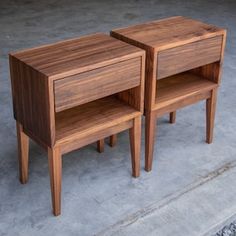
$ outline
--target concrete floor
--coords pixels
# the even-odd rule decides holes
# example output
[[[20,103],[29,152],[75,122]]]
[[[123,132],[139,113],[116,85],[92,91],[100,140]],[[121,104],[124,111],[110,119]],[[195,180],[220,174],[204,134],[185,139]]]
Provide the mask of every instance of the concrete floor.
[[[236,190],[235,186],[236,172],[236,81],[234,77],[236,70],[236,1],[194,1],[176,0],[142,1],[137,0],[115,1],[71,1],[53,0],[32,2],[28,0],[12,1],[0,1],[0,111],[0,235],[59,235],[158,235],[162,236],[173,235],[212,235],[226,222],[236,218]],[[93,144],[64,156],[63,163],[62,216],[53,217],[51,213],[50,189],[46,153],[33,142],[30,147],[30,161],[29,184],[21,185],[18,181],[15,124],[13,117],[8,64],[8,52],[79,36],[94,32],[108,32],[113,28],[129,25],[150,20],[172,16],[182,15],[191,17],[224,27],[228,29],[228,35],[222,83],[219,94],[215,127],[214,144],[208,145],[204,142],[205,128],[205,107],[203,102],[177,112],[177,123],[173,125],[168,124],[168,118],[164,117],[158,120],[158,131],[155,152],[153,171],[148,173],[143,170],[144,162],[144,139],[142,139],[142,166],[141,177],[137,179],[131,178],[131,169],[128,136],[127,132],[119,134],[118,145],[113,149],[106,145],[104,154],[97,153]]]

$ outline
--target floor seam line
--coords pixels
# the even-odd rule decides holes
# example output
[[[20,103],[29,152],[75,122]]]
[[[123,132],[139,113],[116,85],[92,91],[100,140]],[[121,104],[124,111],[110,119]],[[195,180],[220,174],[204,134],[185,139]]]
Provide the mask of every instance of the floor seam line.
[[[200,186],[205,184],[210,181],[220,176],[230,170],[236,167],[236,161],[231,161],[233,162],[228,162],[222,166],[217,169],[212,171],[195,182],[192,183],[186,186],[183,190],[173,194],[168,195],[165,199],[153,203],[124,218],[112,225],[108,227],[96,234],[93,235],[97,236],[100,236],[111,233],[117,233],[122,229],[132,224],[145,217],[162,208],[169,203],[172,202],[177,199],[184,195]]]

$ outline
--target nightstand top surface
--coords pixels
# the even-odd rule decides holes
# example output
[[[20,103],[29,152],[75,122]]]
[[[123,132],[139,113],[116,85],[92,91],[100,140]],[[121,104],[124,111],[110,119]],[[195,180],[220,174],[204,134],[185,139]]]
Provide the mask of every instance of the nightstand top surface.
[[[212,25],[206,24],[202,22],[188,18],[180,16],[177,16],[169,18],[145,23],[124,28],[116,29],[112,31],[114,33],[126,38],[132,42],[137,42],[141,47],[145,49],[149,47],[158,50],[162,50],[168,48],[178,46],[187,43],[192,42],[209,37],[216,35],[223,34],[225,30]]]
[[[143,50],[101,33],[91,35],[73,39],[67,40],[52,44],[40,46],[32,49],[25,50],[10,54],[12,56],[48,77],[55,79],[61,78],[90,70],[115,63],[144,54]]]

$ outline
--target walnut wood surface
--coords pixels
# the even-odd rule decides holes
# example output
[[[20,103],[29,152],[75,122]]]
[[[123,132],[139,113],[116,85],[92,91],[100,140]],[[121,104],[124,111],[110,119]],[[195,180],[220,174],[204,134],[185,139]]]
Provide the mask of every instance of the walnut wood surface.
[[[97,143],[97,151],[100,153],[104,152],[104,143],[105,145],[104,139],[100,139],[102,140],[98,140]]]
[[[133,176],[139,176],[140,160],[139,146],[141,125],[138,121],[143,111],[145,63],[145,51],[104,34],[97,34],[39,47],[11,54],[9,55],[10,62],[14,116],[18,123],[18,132],[20,175],[22,182],[27,182],[28,137],[30,137],[48,151],[48,155],[53,211],[54,215],[59,215],[61,211],[61,155],[99,140],[98,146],[99,150],[103,150],[103,139],[128,129],[131,130]]]
[[[156,100],[156,109],[167,106],[170,104],[186,98],[187,97],[200,93],[204,91],[209,91],[219,86],[215,83],[209,80],[195,74],[188,72],[184,72],[182,73],[168,77],[158,81],[157,85]]]
[[[52,194],[51,195],[52,197],[53,213],[56,216],[60,215],[61,211],[61,183],[62,163],[62,159],[60,149],[59,147],[55,147],[53,148],[48,148],[48,159],[50,178],[51,190]]]
[[[112,135],[113,136],[110,136],[109,140],[109,144],[112,148],[113,147],[116,145],[117,141],[117,135]]]
[[[55,134],[54,126],[55,128],[54,119],[54,109],[53,100],[50,99],[51,94],[53,94],[53,89],[45,76],[33,68],[27,65],[18,59],[14,56],[10,55],[9,57],[10,63],[10,67],[12,88],[14,115],[15,119],[21,123],[23,127],[23,129],[27,129],[28,133],[32,133],[45,145],[50,146],[54,144],[54,132]]]
[[[217,62],[209,64],[196,68],[192,69],[191,72],[196,73],[194,74],[199,75],[205,78],[218,84],[220,83],[220,73],[221,63],[222,62],[218,61]]]
[[[156,115],[154,112],[146,111],[145,118],[145,170],[148,172],[152,170],[152,164],[154,148],[155,137],[157,128],[156,123]]]
[[[105,145],[104,139],[100,139],[102,140],[98,140],[97,143],[97,148],[98,152],[102,153],[103,151],[104,153],[104,143]]]
[[[69,139],[75,135],[78,137],[80,134],[81,136],[85,133],[88,135],[96,131],[108,128],[115,124],[132,119],[137,116],[141,115],[141,113],[135,109],[116,98],[111,96],[111,97],[104,98],[64,111],[60,112],[56,114],[56,142],[63,142]]]
[[[23,184],[27,183],[28,179],[28,164],[29,146],[29,139],[27,135],[23,132],[23,128],[21,124],[18,122],[16,122],[17,133],[18,149],[19,170],[19,179],[22,184]]]
[[[69,139],[64,139],[57,143],[56,145],[60,147],[62,155],[63,154],[64,154],[80,148],[87,145],[97,141],[97,140],[101,140],[107,137],[121,132],[130,129],[133,125],[133,123],[132,118],[131,120],[125,121],[122,122],[117,124],[114,124],[110,127],[105,128],[107,129],[102,129],[96,130],[91,134],[84,133],[82,134],[74,135]]]
[[[139,49],[123,42],[117,40],[101,33],[81,37],[77,39],[73,39],[60,42],[14,53],[12,54],[18,59],[46,76],[52,80],[62,78],[94,69],[135,57],[139,55],[143,55],[143,52]]]
[[[211,96],[206,101],[206,142],[210,144],[213,140],[213,135],[214,123],[216,107],[217,94],[217,90],[215,89],[214,88],[211,92]]]
[[[169,103],[164,106],[161,106],[156,110],[151,111],[156,115],[156,118],[160,117],[166,114],[177,110],[182,108],[193,104],[198,102],[202,100],[208,99],[211,95],[211,91],[207,90],[194,94],[190,96],[186,96],[175,101],[172,101],[172,103]]]
[[[60,111],[82,104],[116,93],[125,90],[135,87],[140,85],[141,77],[141,69],[140,71],[141,63],[141,57],[138,57],[124,61],[111,65],[86,72],[61,79],[54,82],[55,100],[55,106],[56,112]]]
[[[226,30],[195,20],[180,16],[154,21],[119,29],[112,30],[111,35],[120,40],[143,49],[146,51],[145,99],[145,114],[146,118],[145,131],[145,170],[150,171],[152,167],[153,149],[155,133],[156,119],[166,113],[173,112],[177,109],[197,102],[203,99],[207,99],[207,140],[210,141],[213,131],[215,105],[212,101],[212,90],[216,91],[220,81],[226,37]],[[170,78],[166,77],[182,72],[190,72],[196,75],[197,77],[174,76]]]
[[[132,173],[133,177],[139,177],[140,173],[140,158],[141,140],[141,116],[137,116],[133,121],[134,125],[133,123],[132,129],[131,127],[129,131],[130,139],[131,158],[132,160]]]
[[[155,21],[148,22],[141,24],[136,25],[118,29],[112,30],[112,36],[121,35],[124,40],[125,41],[129,40],[131,44],[136,45],[144,49],[151,48],[157,51],[164,50],[170,48],[175,47],[196,41],[206,38],[224,34],[225,30],[215,26],[203,23],[203,22],[180,16],[175,16],[177,17],[172,17]]]
[[[10,54],[9,57],[10,62],[14,113],[15,119],[21,123],[25,132],[38,143],[44,147],[48,146],[53,147],[55,144],[55,111],[59,111],[69,107],[81,104],[81,101],[75,99],[73,104],[73,97],[69,96],[65,99],[67,105],[61,104],[58,110],[57,101],[59,100],[54,98],[54,92],[58,95],[61,91],[58,92],[54,85],[55,79],[59,79],[58,84],[62,83],[62,85],[71,88],[72,91],[66,90],[65,93],[78,94],[76,86],[65,85],[63,75],[67,80],[70,75],[73,82],[77,83],[77,77],[79,72],[85,72],[81,76],[80,85],[84,83],[93,84],[93,88],[83,87],[84,91],[78,95],[84,103],[90,100],[89,96],[94,92],[94,80],[100,80],[95,77],[95,71],[99,72],[103,71],[107,75],[106,79],[106,83],[103,84],[106,89],[100,89],[101,96],[105,96],[104,91],[107,94],[117,93],[121,91],[121,84],[119,84],[120,75],[117,71],[117,67],[116,63],[119,63],[119,70],[124,72],[124,78],[128,79],[123,84],[125,91],[131,86],[135,87],[129,92],[122,92],[122,99],[133,105],[142,111],[143,107],[142,103],[143,95],[142,88],[144,81],[143,75],[144,69],[143,61],[145,60],[145,52],[131,45],[125,43],[103,34],[96,34],[76,39],[69,40],[53,44],[39,47]],[[141,59],[141,68],[137,69],[137,65],[133,62]],[[108,73],[110,78],[114,83],[108,84]],[[125,61],[130,65],[129,72]],[[109,69],[106,73],[104,68]],[[131,75],[127,78],[125,74]],[[112,74],[111,66],[114,70]],[[88,94],[87,99],[84,95]],[[139,81],[137,74],[139,73]],[[119,86],[115,86],[118,82]],[[137,96],[137,101],[134,97]],[[56,101],[56,106],[53,102]],[[72,76],[76,73],[75,77]]]
[[[180,46],[165,50],[159,52],[157,56],[158,58],[157,78],[160,79],[175,74],[185,71],[208,64],[219,61],[221,56],[222,36],[215,36],[217,37],[210,38]]]
[[[144,90],[145,82],[144,84],[145,72],[145,53],[142,57],[141,61],[140,70],[140,81],[139,85],[133,88],[122,91],[117,94],[117,97],[121,100],[143,113],[144,107]]]
[[[210,39],[216,37],[216,39],[223,37],[222,43],[220,48],[221,54],[218,60],[222,61],[224,49],[226,33],[224,29],[195,20],[180,16],[149,22],[146,23],[119,29],[112,30],[111,35],[116,38],[128,43],[146,50],[146,67],[145,90],[145,110],[153,110],[155,106],[155,101],[156,81],[158,72],[157,67],[158,63],[157,56],[160,53],[165,53],[169,49],[174,51],[178,49],[178,46],[190,44],[190,50],[191,48],[191,43],[196,42],[200,42],[205,39]],[[198,63],[193,66],[188,67],[188,60],[182,57],[182,60],[178,60],[173,64],[177,64],[182,70],[177,70],[173,69],[173,74],[183,71],[184,68],[189,69],[200,66]],[[212,52],[215,54],[219,54],[218,42],[214,42],[217,46],[217,52]],[[194,51],[191,60],[195,61],[194,56],[199,53]],[[162,70],[166,70],[166,68],[162,68]],[[216,59],[215,55],[213,61]],[[167,59],[165,63],[168,63]],[[184,66],[182,68],[182,62]]]

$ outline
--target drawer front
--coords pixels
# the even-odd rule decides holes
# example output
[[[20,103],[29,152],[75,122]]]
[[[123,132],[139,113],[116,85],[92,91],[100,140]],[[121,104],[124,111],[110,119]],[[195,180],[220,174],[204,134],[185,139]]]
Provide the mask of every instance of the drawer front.
[[[90,71],[68,77],[54,82],[55,106],[56,113],[58,112],[72,107],[92,101],[131,88],[135,87],[140,85],[141,73],[141,57],[136,57],[138,58],[131,59],[111,65],[100,68]]]
[[[215,62],[220,60],[221,54],[222,40],[222,36],[217,36],[212,38],[206,39],[192,43],[161,51],[158,53],[157,64],[157,79],[159,79],[185,71],[207,64]]]

